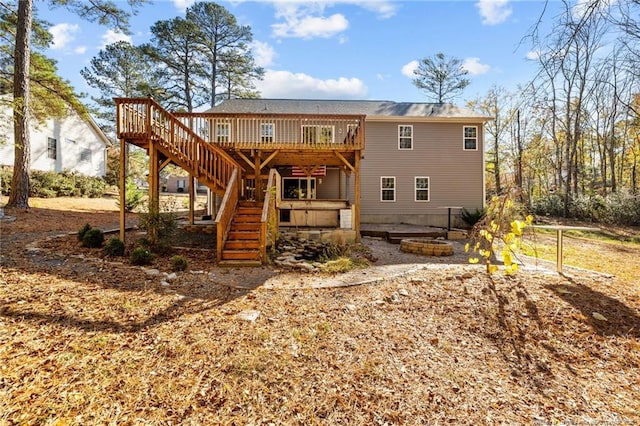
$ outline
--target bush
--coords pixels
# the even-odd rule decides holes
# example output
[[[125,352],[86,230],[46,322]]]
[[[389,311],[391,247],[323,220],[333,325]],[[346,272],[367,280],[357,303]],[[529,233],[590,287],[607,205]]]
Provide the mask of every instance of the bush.
[[[104,195],[106,188],[106,184],[103,178],[99,177],[84,176],[76,172],[65,171],[61,173],[49,171],[40,171],[34,170],[30,172],[30,189],[29,196],[33,197],[50,198],[61,196],[86,197],[91,197],[96,198]],[[2,180],[2,193],[8,195],[11,189],[12,167],[2,167],[0,170],[0,177]]]
[[[125,250],[125,245],[123,241],[116,237],[113,237],[108,241],[103,250],[106,256],[124,256]]]
[[[153,261],[153,254],[147,248],[141,247],[136,247],[131,254],[130,260],[133,265],[150,265]]]
[[[485,209],[476,209],[473,212],[469,211],[464,207],[461,211],[461,217],[464,222],[468,225],[472,227],[478,222],[480,221],[485,214]]]
[[[79,241],[83,241],[83,239],[86,233],[92,228],[90,224],[88,223],[86,223],[80,228],[78,232],[77,237]]]
[[[130,212],[134,211],[138,207],[143,203],[144,199],[145,193],[138,188],[135,183],[128,179],[125,185],[125,211]],[[118,198],[117,204],[120,208],[120,202]]]
[[[82,239],[83,246],[90,248],[98,248],[103,246],[104,240],[104,234],[100,229],[96,228],[92,228],[86,231]]]
[[[182,271],[186,270],[188,266],[188,262],[186,258],[182,256],[178,255],[174,256],[170,259],[172,265],[173,271]]]

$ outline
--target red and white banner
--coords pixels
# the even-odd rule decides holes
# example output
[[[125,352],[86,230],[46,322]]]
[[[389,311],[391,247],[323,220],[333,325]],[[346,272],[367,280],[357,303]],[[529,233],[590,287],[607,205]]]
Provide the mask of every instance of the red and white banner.
[[[315,167],[310,167],[306,168],[308,172],[309,171],[314,170],[311,174],[312,177],[322,177],[326,176],[326,165],[322,166]],[[304,168],[297,166],[292,166],[292,177],[307,177],[307,173],[305,173],[305,168]]]

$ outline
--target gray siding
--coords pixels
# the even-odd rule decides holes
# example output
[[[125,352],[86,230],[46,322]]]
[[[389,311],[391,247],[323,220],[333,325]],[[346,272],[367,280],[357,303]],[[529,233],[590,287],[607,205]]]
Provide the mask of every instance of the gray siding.
[[[369,220],[374,221],[373,216],[400,217],[415,215],[444,215],[444,206],[459,206],[474,210],[483,206],[484,196],[482,123],[412,123],[404,122],[366,122],[366,147],[361,165],[361,214],[364,221]],[[380,176],[394,176],[396,180],[396,202],[380,202]],[[430,178],[430,202],[414,202],[414,180],[415,176],[425,176]],[[413,125],[413,150],[398,150],[398,124]],[[463,151],[463,126],[478,126],[478,149],[474,151]]]

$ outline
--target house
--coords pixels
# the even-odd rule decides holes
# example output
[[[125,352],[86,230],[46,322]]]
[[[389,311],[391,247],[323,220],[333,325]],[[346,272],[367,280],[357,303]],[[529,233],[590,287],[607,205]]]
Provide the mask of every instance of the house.
[[[90,116],[82,117],[73,111],[66,118],[60,119],[49,118],[43,123],[32,122],[30,128],[31,170],[62,172],[63,170],[74,171],[87,176],[104,176],[106,172],[106,155],[107,149],[111,144],[107,138]],[[2,120],[5,124],[0,130],[0,166],[14,166],[14,139],[13,128],[7,124],[12,122],[12,109],[5,108],[0,111],[0,115],[6,118]]]
[[[402,223],[443,227],[448,225],[449,208],[454,208],[457,214],[462,207],[472,211],[483,207],[485,198],[483,133],[484,123],[492,118],[449,104],[417,103],[399,103],[387,101],[246,99],[231,99],[211,109],[206,113],[263,114],[323,114],[364,115],[366,127],[366,147],[360,166],[361,192],[360,223]],[[353,204],[353,176],[341,176],[341,167],[326,167],[315,173],[310,182],[309,197],[313,199],[341,199],[345,197]],[[287,167],[278,169],[282,177],[282,198],[292,198],[292,190],[300,189],[303,196],[306,189],[304,176]],[[319,129],[335,143],[340,129],[329,126]],[[281,224],[288,224],[286,210],[281,208]],[[308,214],[304,224],[321,226],[325,223],[308,223]],[[279,131],[274,127],[271,132]]]
[[[242,99],[228,100],[204,113],[170,113],[151,99],[116,99],[118,132],[122,148],[129,142],[147,150],[150,158],[150,209],[157,208],[160,170],[168,164],[177,164],[217,195],[216,212],[218,260],[227,262],[265,260],[265,249],[274,226],[343,228],[359,238],[360,223],[405,223],[446,226],[451,209],[475,209],[484,206],[483,124],[491,118],[447,104],[401,103],[386,101],[338,101],[316,100]],[[194,191],[189,189],[191,201]]]

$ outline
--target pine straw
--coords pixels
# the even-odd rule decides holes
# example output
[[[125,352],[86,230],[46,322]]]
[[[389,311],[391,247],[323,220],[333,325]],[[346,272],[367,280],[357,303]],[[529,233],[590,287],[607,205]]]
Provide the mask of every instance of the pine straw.
[[[102,260],[67,258],[54,251],[28,252],[4,242],[0,275],[0,424],[354,424],[624,424],[640,424],[640,288],[613,277],[567,268],[567,276],[523,270],[516,278],[488,277],[477,267],[468,265],[434,266],[406,276],[367,286],[318,290],[302,289],[231,288],[226,274],[182,273],[172,286],[164,286],[138,268]],[[256,322],[241,321],[236,314],[246,310],[261,311]]]

